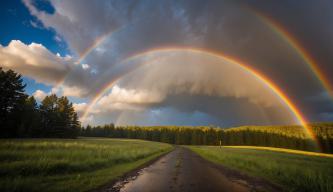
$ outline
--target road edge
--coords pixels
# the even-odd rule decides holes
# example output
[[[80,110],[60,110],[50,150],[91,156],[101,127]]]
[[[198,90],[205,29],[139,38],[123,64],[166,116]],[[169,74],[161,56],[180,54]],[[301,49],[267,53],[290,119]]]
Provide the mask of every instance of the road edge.
[[[119,187],[115,187],[116,184],[126,180],[129,178],[135,177],[138,176],[140,170],[141,170],[147,167],[156,162],[176,149],[176,146],[174,145],[171,146],[173,147],[169,150],[148,161],[137,167],[132,170],[131,170],[109,182],[98,187],[87,191],[90,192],[100,192],[104,191],[111,192],[118,192],[122,186],[120,184]]]
[[[280,191],[282,192],[287,190],[283,187],[283,186],[279,184],[264,178],[259,177],[251,175],[243,171],[235,169],[213,161],[209,159],[208,159],[194,151],[190,148],[185,146],[183,146],[185,149],[190,151],[196,155],[203,160],[208,162],[209,163],[211,167],[215,168],[220,171],[223,171],[223,175],[224,174],[229,177],[232,182],[234,182],[250,187],[254,191],[262,191],[262,187],[264,191],[268,190],[271,191]],[[243,183],[238,181],[240,180],[245,180],[250,182],[247,183]]]

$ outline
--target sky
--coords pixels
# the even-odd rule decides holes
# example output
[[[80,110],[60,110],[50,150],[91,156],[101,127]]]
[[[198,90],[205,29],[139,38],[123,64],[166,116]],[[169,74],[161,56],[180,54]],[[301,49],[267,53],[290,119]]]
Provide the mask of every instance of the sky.
[[[116,1],[108,0],[91,1],[87,0],[62,1],[58,0],[14,0],[1,2],[0,11],[0,67],[14,70],[23,75],[27,93],[34,96],[39,102],[46,96],[52,94],[69,97],[80,117],[82,124],[100,125],[108,123],[119,125],[206,125],[225,127],[244,125],[297,124],[303,121],[313,122],[333,121],[333,13],[331,9],[333,2],[329,0],[282,1],[262,0],[237,1],[209,0],[150,0],[134,1],[120,0]]]

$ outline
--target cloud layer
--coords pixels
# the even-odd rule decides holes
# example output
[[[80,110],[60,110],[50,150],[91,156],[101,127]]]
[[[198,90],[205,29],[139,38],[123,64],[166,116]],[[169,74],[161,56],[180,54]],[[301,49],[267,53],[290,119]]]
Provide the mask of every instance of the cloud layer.
[[[198,118],[205,122],[221,123],[220,119],[235,124],[240,123],[236,119],[244,119],[243,123],[251,123],[256,124],[282,122],[290,122],[291,116],[282,102],[269,90],[265,84],[241,68],[204,54],[195,54],[185,51],[166,53],[156,52],[128,61],[129,56],[160,47],[191,47],[232,56],[244,61],[250,66],[260,71],[281,87],[294,102],[302,109],[309,119],[314,120],[330,119],[333,112],[333,105],[330,97],[320,97],[324,92],[313,73],[290,45],[258,17],[254,10],[267,14],[286,26],[304,45],[327,73],[327,77],[331,77],[333,59],[329,50],[333,50],[332,38],[333,26],[330,21],[333,17],[332,12],[328,9],[332,3],[324,1],[314,4],[306,0],[302,6],[287,2],[267,2],[263,3],[234,1],[202,1],[198,0],[164,1],[86,1],[80,2],[51,0],[50,4],[55,9],[52,13],[39,9],[35,1],[23,0],[30,13],[35,16],[44,28],[55,31],[57,40],[63,40],[68,46],[71,56],[61,56],[50,52],[42,45],[33,43],[28,46],[19,41],[12,41],[9,45],[0,47],[0,62],[3,67],[13,69],[40,82],[54,86],[52,92],[64,95],[84,98],[88,101],[74,105],[81,115],[89,102],[111,82],[117,82],[96,104],[89,119],[94,123],[106,123],[111,119],[120,123],[143,123],[155,122],[154,117],[166,123],[169,116],[170,122],[182,124],[181,119],[188,122]],[[36,90],[35,95],[41,98],[44,95]],[[200,106],[189,102],[207,103]],[[325,27],[325,30],[313,30]],[[186,115],[194,117],[185,119]],[[321,14],[307,14],[318,13],[319,9]]]
[[[91,109],[90,113],[97,119],[106,114],[112,113],[116,116],[120,116],[121,120],[115,121],[124,123],[124,114],[131,114],[132,118],[126,123],[133,123],[134,116],[133,111],[142,111],[138,113],[157,116],[156,111],[166,111],[160,109],[172,105],[172,109],[167,110],[167,112],[174,111],[182,111],[190,115],[204,110],[206,115],[212,115],[211,111],[224,110],[227,112],[222,116],[221,114],[214,114],[215,118],[227,119],[234,115],[230,109],[213,108],[212,105],[210,110],[201,106],[192,109],[188,106],[179,104],[175,105],[175,101],[171,102],[170,97],[186,97],[190,98],[194,96],[201,97],[202,101],[208,100],[215,97],[220,98],[228,98],[230,103],[238,100],[242,100],[243,106],[260,106],[267,109],[264,116],[274,116],[274,113],[283,111],[284,114],[288,114],[291,117],[281,116],[275,116],[281,122],[289,122],[294,117],[288,110],[283,102],[277,97],[273,91],[268,88],[267,83],[261,80],[254,74],[240,65],[211,55],[206,53],[180,50],[175,50],[171,51],[157,51],[141,57],[148,58],[144,65],[138,65],[145,59],[138,58],[139,64],[134,64],[140,67],[124,76],[118,80],[109,93],[99,99]],[[245,116],[252,116],[253,111],[242,110],[243,121],[247,122],[248,120]],[[222,99],[218,105],[225,105]],[[228,110],[230,115],[226,115]]]

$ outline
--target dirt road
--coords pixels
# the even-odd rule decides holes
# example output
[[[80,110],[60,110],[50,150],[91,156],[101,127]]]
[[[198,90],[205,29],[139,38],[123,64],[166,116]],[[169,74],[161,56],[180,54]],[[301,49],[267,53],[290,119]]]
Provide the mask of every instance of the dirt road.
[[[229,169],[220,165],[215,164],[205,160],[190,150],[182,147],[177,147],[175,150],[164,156],[149,166],[141,170],[130,177],[118,182],[110,188],[104,188],[103,191],[142,192],[164,192],[192,191],[190,192],[203,191],[211,192],[218,191],[234,192],[265,191],[282,191],[278,187],[260,179],[247,176],[238,172]]]

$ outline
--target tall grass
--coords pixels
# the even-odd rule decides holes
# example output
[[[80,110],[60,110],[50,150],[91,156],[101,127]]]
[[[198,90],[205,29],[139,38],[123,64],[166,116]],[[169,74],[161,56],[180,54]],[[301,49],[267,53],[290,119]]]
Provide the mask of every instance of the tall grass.
[[[113,179],[155,157],[171,149],[171,145],[154,142],[135,140],[105,139],[75,139],[71,140],[57,139],[24,139],[20,140],[0,140],[0,191],[77,191],[84,191],[96,187]]]
[[[231,168],[239,170],[255,176],[265,178],[281,185],[288,191],[313,192],[333,192],[333,157],[323,157],[291,153],[285,151],[281,152],[268,150],[264,150],[249,148],[234,148],[224,147],[202,146],[193,146],[188,147],[205,158],[214,162],[222,164]]]

